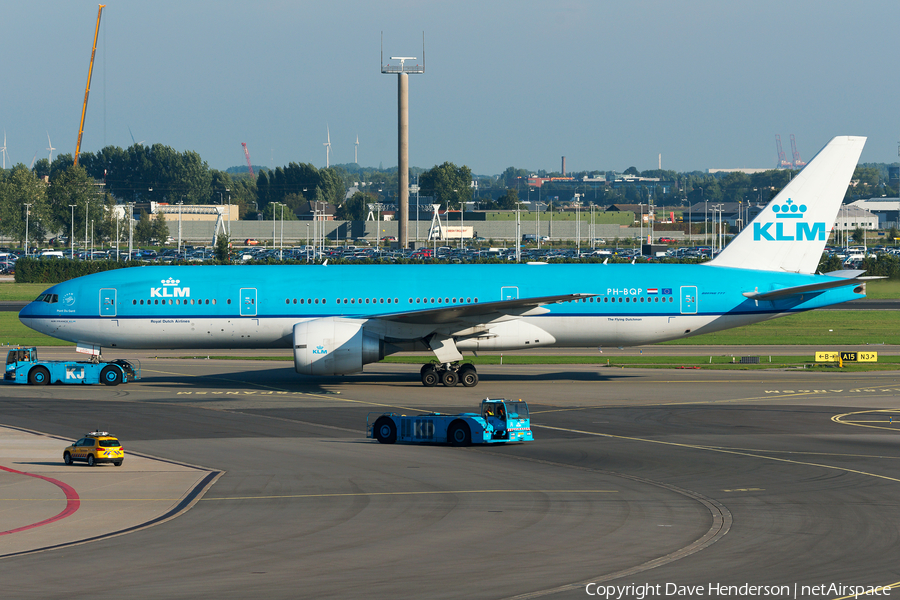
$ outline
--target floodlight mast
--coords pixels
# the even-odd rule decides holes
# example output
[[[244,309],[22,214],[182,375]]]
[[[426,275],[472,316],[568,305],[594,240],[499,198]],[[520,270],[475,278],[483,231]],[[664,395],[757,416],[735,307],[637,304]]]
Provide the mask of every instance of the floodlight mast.
[[[391,57],[391,60],[400,60],[400,65],[385,64],[383,60],[383,34],[382,32],[381,73],[386,74],[398,74],[398,171],[399,241],[400,247],[405,249],[409,247],[408,223],[409,219],[409,138],[408,134],[409,124],[408,97],[408,74],[424,74],[425,70],[424,47],[424,31],[423,33],[423,56],[422,65],[406,66],[405,61],[414,61],[417,57],[399,56]]]

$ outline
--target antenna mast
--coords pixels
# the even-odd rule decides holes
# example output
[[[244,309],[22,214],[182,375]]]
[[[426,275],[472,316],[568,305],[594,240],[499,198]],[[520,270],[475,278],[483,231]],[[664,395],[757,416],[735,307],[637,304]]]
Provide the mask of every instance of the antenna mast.
[[[106,5],[99,4],[99,7],[92,50],[89,67],[89,72],[86,87],[85,95],[82,112],[74,160],[74,165],[77,166],[78,162],[83,133],[84,123],[92,77],[92,71],[95,55],[98,35],[102,12],[102,10]]]
[[[422,65],[407,66],[406,61],[415,61],[417,57],[403,56],[392,56],[390,60],[400,60],[400,65],[385,64],[383,60],[383,32],[382,36],[381,65],[381,74],[398,74],[398,175],[399,233],[399,243],[401,248],[405,249],[409,247],[408,225],[409,215],[409,130],[408,87],[408,74],[424,74],[425,70],[424,45],[424,31],[423,34]]]

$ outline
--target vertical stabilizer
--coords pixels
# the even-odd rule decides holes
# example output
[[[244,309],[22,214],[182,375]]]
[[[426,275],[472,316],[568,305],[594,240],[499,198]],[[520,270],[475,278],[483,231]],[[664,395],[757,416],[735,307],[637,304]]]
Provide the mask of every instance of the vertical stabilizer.
[[[833,227],[849,183],[866,141],[866,137],[840,136],[832,139],[807,165],[766,207],[709,265],[740,268],[813,274],[816,270],[829,235]]]

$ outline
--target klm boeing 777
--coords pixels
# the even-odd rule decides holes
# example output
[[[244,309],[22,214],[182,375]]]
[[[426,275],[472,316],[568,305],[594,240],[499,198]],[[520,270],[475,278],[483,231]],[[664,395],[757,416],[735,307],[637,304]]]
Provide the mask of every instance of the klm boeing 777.
[[[97,273],[52,286],[20,312],[20,321],[39,332],[77,343],[79,350],[99,354],[101,349],[283,348],[292,350],[296,372],[307,375],[341,375],[362,371],[364,366],[399,351],[431,351],[435,359],[420,370],[423,385],[476,385],[479,378],[473,365],[462,362],[462,351],[513,350],[541,347],[627,346],[648,344],[732,328],[860,298],[865,294],[863,271],[816,272],[822,252],[865,142],[865,137],[835,137],[714,260],[700,265],[656,264],[398,265],[150,266]]]

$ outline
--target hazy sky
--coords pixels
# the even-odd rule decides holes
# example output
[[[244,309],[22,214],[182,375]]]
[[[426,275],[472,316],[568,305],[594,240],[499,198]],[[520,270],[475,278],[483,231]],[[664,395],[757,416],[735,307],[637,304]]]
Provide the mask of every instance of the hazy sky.
[[[93,152],[107,145],[129,147],[133,139],[197,152],[211,167],[221,169],[245,163],[240,142],[247,142],[255,165],[278,166],[293,161],[325,166],[326,123],[331,132],[332,164],[353,162],[356,135],[362,166],[397,165],[397,76],[380,73],[380,39],[384,33],[384,55],[422,56],[422,35],[425,31],[426,74],[410,76],[410,164],[426,168],[449,160],[481,174],[497,174],[507,167],[558,170],[565,154],[568,170],[654,169],[661,152],[663,168],[679,170],[775,166],[775,134],[780,134],[789,159],[792,132],[803,160],[808,160],[834,135],[868,136],[862,162],[896,162],[900,127],[900,76],[897,71],[900,4],[897,0],[610,1],[592,0],[408,0],[303,2],[295,0],[158,0],[141,2],[109,0],[103,14],[82,149]],[[98,4],[81,0],[2,0],[2,83],[0,87],[0,120],[12,161],[30,164],[34,155],[47,158],[47,132],[57,153],[74,153]]]

